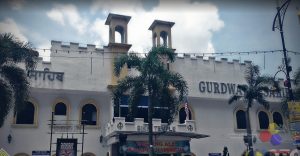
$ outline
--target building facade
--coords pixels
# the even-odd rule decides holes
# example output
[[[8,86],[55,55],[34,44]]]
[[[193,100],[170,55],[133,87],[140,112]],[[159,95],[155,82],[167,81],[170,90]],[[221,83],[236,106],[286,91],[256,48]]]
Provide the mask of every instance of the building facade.
[[[109,45],[97,49],[94,44],[82,46],[77,43],[65,43],[58,41],[51,41],[51,60],[46,62],[40,59],[36,69],[28,73],[31,84],[31,95],[26,108],[15,116],[11,112],[4,125],[0,130],[0,147],[7,151],[10,155],[17,156],[34,155],[39,152],[50,150],[50,142],[52,137],[51,155],[55,154],[57,138],[73,138],[78,140],[77,155],[95,156],[113,156],[120,155],[123,149],[134,155],[146,154],[144,148],[147,143],[147,125],[142,116],[129,123],[125,120],[126,110],[115,116],[111,93],[118,79],[113,73],[113,61],[119,54],[127,54],[131,46],[128,41],[127,25],[131,17],[122,15],[109,14],[105,23],[109,30]],[[178,114],[172,124],[168,125],[160,118],[153,119],[153,123],[155,146],[160,147],[157,153],[171,155],[177,152],[183,155],[207,155],[215,153],[222,153],[224,146],[228,147],[230,155],[239,156],[247,149],[242,138],[246,134],[245,115],[245,105],[242,101],[228,106],[228,99],[234,94],[242,94],[237,88],[237,84],[246,84],[244,77],[244,70],[249,61],[241,63],[237,60],[228,63],[227,59],[216,60],[213,56],[207,59],[197,56],[184,55],[177,57],[174,63],[169,64],[170,70],[180,73],[188,83],[189,90],[188,103],[189,114],[186,118],[185,105],[181,104]],[[271,150],[291,151],[295,148],[287,128],[287,123],[281,111],[280,101],[285,95],[284,88],[281,93],[271,94],[265,94],[270,104],[270,109],[266,110],[262,106],[254,105],[251,109],[250,115],[252,131],[255,138],[254,149],[264,152]],[[152,33],[153,46],[165,46],[172,48],[171,28],[176,23],[164,21],[155,20],[149,28]],[[275,146],[269,141],[263,142],[260,138],[261,132],[266,131],[271,123],[275,123],[281,126],[279,134],[282,140]],[[136,74],[134,69],[127,68],[122,71],[121,78],[127,75]],[[121,142],[124,135],[126,135],[127,146],[122,146]],[[115,33],[120,33],[120,42],[116,42]],[[129,108],[124,103],[123,109]],[[147,104],[140,108],[147,109]],[[83,126],[85,135],[82,134]]]

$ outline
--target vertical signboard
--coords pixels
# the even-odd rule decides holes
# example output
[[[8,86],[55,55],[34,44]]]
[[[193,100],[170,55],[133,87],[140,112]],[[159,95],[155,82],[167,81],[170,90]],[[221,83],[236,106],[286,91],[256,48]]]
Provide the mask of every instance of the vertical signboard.
[[[300,145],[300,102],[288,102],[289,113],[289,117],[290,129],[294,143],[294,145]]]
[[[57,139],[57,145],[56,152],[56,156],[77,156],[77,139],[64,139],[61,138]]]

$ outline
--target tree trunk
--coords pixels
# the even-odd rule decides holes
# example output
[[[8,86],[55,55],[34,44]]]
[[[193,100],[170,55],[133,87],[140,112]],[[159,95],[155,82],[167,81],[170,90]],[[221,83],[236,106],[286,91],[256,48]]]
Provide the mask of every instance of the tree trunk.
[[[154,152],[153,139],[153,133],[152,118],[152,104],[150,99],[151,97],[149,94],[148,99],[148,127],[149,133],[148,137],[149,143],[149,156],[154,156]]]
[[[246,122],[247,134],[248,144],[249,156],[254,156],[253,146],[252,141],[252,133],[250,119],[250,115],[249,111],[250,109],[249,105],[250,107],[249,103],[247,108],[246,115]]]

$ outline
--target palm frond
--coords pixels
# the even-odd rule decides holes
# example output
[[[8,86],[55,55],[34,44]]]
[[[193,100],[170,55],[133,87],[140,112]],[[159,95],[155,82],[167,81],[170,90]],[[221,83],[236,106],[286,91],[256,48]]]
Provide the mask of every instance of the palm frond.
[[[5,34],[0,34],[0,53],[1,51],[0,58],[0,65],[3,65],[4,63],[12,61],[14,63],[16,63],[25,62],[25,66],[27,70],[31,70],[36,67],[35,66],[37,62],[39,54],[38,52],[34,50],[31,44],[29,43],[22,42],[16,39],[12,34],[8,33],[3,33]]]
[[[228,104],[232,104],[233,102],[237,101],[243,97],[238,95],[234,95],[230,97],[228,101]]]
[[[26,103],[25,101],[28,99],[29,95],[29,89],[30,85],[27,79],[26,74],[23,69],[13,65],[7,66],[8,65],[4,65],[0,68],[2,69],[0,72],[1,74],[9,83],[11,85],[14,92],[14,96],[15,108],[14,106],[15,111],[19,111],[20,110],[24,107]]]
[[[244,93],[247,92],[247,91],[249,87],[246,85],[237,85],[237,87],[238,89],[243,91]]]
[[[174,118],[178,112],[178,109],[180,102],[176,96],[173,96],[171,92],[170,92],[168,87],[164,87],[166,88],[163,88],[161,93],[158,97],[160,105],[160,107],[162,107],[165,109],[161,109],[160,113],[160,117],[165,118],[163,119],[168,119],[168,124],[171,124],[173,122]]]
[[[255,82],[255,86],[257,87],[266,86],[271,86],[273,88],[272,91],[279,92],[280,90],[279,84],[277,80],[276,82],[275,79],[273,77],[269,76],[261,76],[257,77],[257,78]]]
[[[187,83],[181,75],[177,73],[172,73],[170,72],[168,77],[166,77],[168,82],[168,84],[170,84],[172,86],[178,91],[179,95],[179,101],[182,101],[187,94],[188,94],[188,90]]]
[[[267,101],[266,100],[263,96],[262,94],[259,94],[256,99],[258,103],[262,105],[267,109],[269,109],[269,102]]]
[[[1,128],[4,122],[6,117],[13,106],[13,102],[12,98],[13,94],[12,89],[8,83],[2,78],[0,77],[0,109],[0,126]]]
[[[300,68],[298,68],[294,75],[294,81],[295,85],[298,85],[300,82]]]
[[[247,82],[250,86],[253,86],[255,83],[256,78],[257,78],[260,74],[259,66],[255,65],[251,63],[251,64],[248,65],[245,70],[245,78]]]
[[[149,57],[154,56],[161,56],[166,57],[167,60],[171,62],[174,62],[175,58],[176,55],[172,49],[162,46],[160,47],[153,47],[149,53],[149,55],[152,55]]]
[[[136,54],[130,54],[128,55],[122,55],[114,60],[114,72],[116,76],[119,76],[121,71],[123,67],[127,64],[128,67],[136,67],[138,69],[140,68],[142,61],[141,57],[140,59]]]
[[[121,98],[124,94],[125,93],[130,89],[134,87],[135,83],[140,81],[141,80],[143,79],[140,77],[130,77],[128,76],[123,79],[119,81],[118,80],[118,85],[116,87],[113,91],[112,94],[113,94],[112,98],[114,103],[114,107],[115,105],[118,109],[119,107],[119,105],[121,101]],[[142,87],[141,85],[140,87]]]
[[[270,91],[269,87],[265,86],[261,86],[256,89],[256,93],[260,93],[263,92],[268,93]]]

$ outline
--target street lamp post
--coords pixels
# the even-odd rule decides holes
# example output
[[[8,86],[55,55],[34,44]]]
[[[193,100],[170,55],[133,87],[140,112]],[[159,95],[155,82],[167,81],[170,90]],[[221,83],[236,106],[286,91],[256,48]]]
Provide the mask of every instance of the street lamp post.
[[[287,51],[285,46],[285,42],[283,30],[283,23],[285,14],[288,7],[291,1],[292,0],[286,0],[279,8],[279,4],[277,7],[277,13],[273,21],[273,25],[272,30],[275,31],[275,28],[279,29],[281,36],[282,46],[283,48],[284,60],[286,72],[286,78],[288,90],[288,99],[292,101],[293,99],[294,101],[294,97],[293,95],[291,86],[290,73],[292,70],[291,65],[290,67],[288,62],[287,55]],[[279,26],[278,28],[275,23],[276,23],[276,22],[278,18],[278,22]]]

